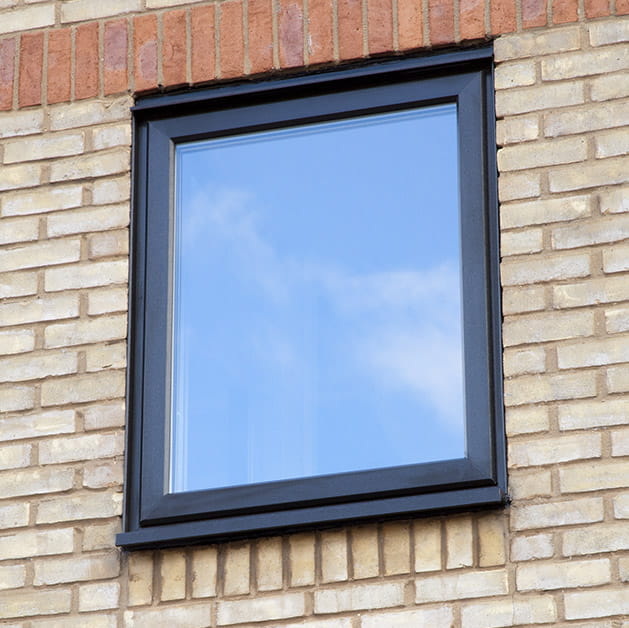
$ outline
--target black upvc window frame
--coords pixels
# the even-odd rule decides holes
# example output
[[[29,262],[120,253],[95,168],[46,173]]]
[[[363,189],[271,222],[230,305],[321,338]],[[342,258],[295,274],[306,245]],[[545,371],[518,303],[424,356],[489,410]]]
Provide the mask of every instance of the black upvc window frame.
[[[506,503],[506,464],[502,397],[500,288],[498,272],[499,242],[497,207],[492,61],[491,46],[367,64],[339,70],[148,97],[134,105],[133,204],[129,338],[127,458],[123,533],[118,534],[117,543],[129,549],[169,546],[285,532],[310,527],[492,506]],[[459,169],[461,196],[461,248],[464,314],[467,458],[340,474],[200,491],[167,493],[167,483],[170,362],[171,262],[173,235],[173,185],[175,145],[181,142],[377,112],[455,101],[458,105]]]

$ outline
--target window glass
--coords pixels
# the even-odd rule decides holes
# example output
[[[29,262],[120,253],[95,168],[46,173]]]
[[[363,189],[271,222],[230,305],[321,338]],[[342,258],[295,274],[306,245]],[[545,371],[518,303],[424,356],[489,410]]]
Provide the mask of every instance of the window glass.
[[[170,492],[180,492],[460,458],[466,456],[463,397],[457,107],[452,103],[307,125],[177,144],[176,159],[170,468]]]

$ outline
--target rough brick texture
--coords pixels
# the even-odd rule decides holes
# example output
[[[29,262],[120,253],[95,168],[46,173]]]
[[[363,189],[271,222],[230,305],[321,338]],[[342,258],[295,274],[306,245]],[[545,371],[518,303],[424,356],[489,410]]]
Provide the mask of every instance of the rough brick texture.
[[[629,262],[629,21],[627,0],[425,0],[280,0],[208,2],[204,0],[0,0],[0,618],[13,628],[186,626],[273,626],[277,628],[416,628],[422,626],[469,628],[534,625],[627,628],[629,565]],[[130,109],[133,94],[331,63],[495,38],[496,90],[503,298],[505,398],[512,505],[506,510],[361,525],[214,545],[122,554],[114,546],[121,513],[130,201]]]

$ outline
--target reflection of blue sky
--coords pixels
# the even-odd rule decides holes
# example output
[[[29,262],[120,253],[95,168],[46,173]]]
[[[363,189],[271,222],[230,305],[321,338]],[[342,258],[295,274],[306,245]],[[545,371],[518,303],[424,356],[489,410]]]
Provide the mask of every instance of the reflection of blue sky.
[[[368,119],[293,130],[188,144],[177,151],[177,292],[174,342],[175,490],[195,489],[413,463],[461,456],[463,451],[458,222],[458,182],[456,170],[456,113],[453,105],[378,117],[376,126]]]

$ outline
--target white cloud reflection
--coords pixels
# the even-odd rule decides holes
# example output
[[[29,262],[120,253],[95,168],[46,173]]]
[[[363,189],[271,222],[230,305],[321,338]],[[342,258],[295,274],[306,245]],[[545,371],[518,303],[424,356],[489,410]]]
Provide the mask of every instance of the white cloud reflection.
[[[436,417],[449,431],[460,433],[463,423],[463,388],[461,358],[459,276],[456,260],[444,261],[428,269],[404,269],[358,274],[336,266],[281,257],[271,244],[261,236],[260,219],[254,198],[242,190],[207,185],[198,187],[193,201],[186,206],[181,232],[184,250],[194,249],[196,257],[211,246],[225,247],[229,252],[229,260],[240,277],[256,286],[267,299],[278,305],[288,304],[296,290],[317,288],[337,315],[348,323],[347,356],[353,369],[363,372],[374,385],[409,393],[432,407]],[[281,324],[264,338],[260,338],[260,351],[277,364],[288,367],[300,359],[297,344]]]

